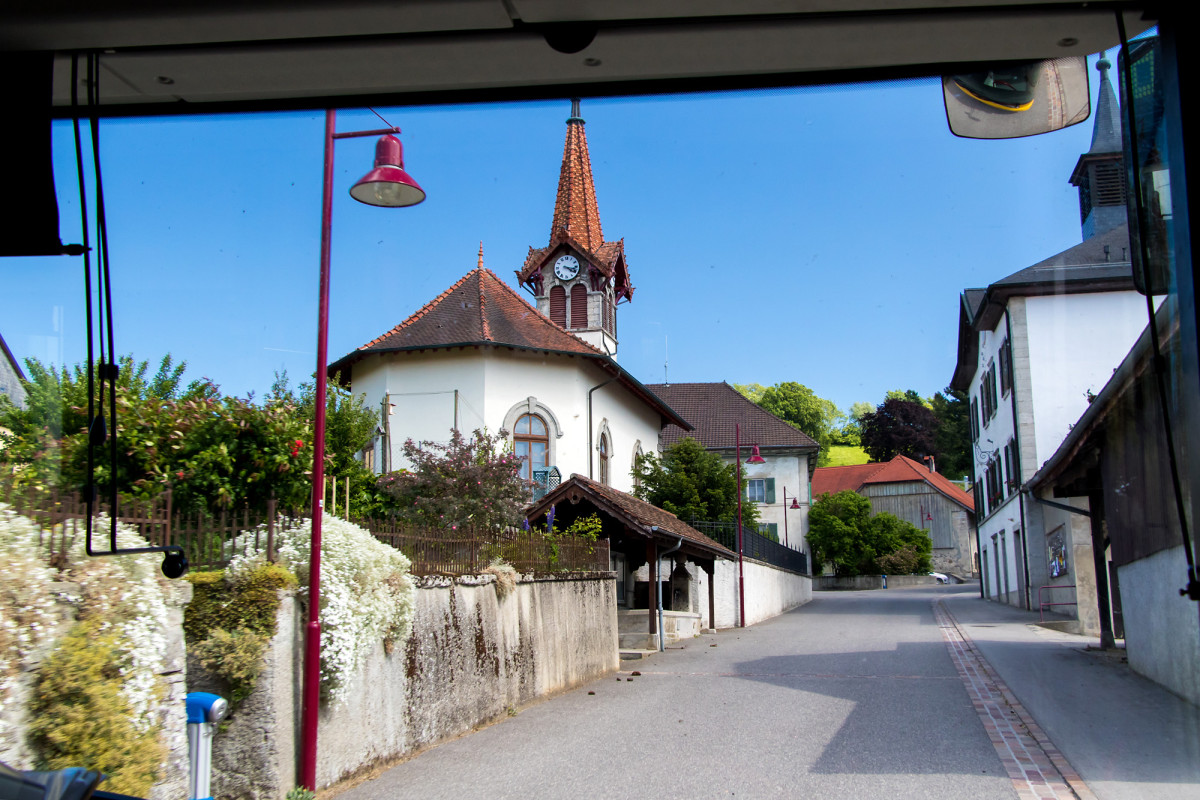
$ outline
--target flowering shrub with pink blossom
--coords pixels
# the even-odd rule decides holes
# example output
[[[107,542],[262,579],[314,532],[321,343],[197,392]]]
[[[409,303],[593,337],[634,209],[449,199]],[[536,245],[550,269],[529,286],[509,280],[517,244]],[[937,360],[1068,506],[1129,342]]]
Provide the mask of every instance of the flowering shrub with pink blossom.
[[[446,443],[405,441],[404,454],[412,468],[382,475],[378,481],[378,488],[396,502],[394,517],[427,526],[453,529],[459,527],[501,527],[519,525],[523,518],[521,509],[529,499],[529,483],[520,478],[522,461],[509,447],[506,430],[493,434],[477,429],[468,439],[455,429]]]

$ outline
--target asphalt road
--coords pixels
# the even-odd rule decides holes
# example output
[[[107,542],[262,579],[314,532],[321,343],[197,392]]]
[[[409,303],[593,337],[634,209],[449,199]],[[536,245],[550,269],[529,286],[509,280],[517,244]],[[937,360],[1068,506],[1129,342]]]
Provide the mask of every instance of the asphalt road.
[[[821,798],[906,797],[1016,798],[1016,793],[954,667],[932,611],[934,597],[969,597],[975,588],[968,585],[882,592],[819,593],[812,603],[752,628],[707,635],[642,661],[623,662],[621,673],[520,710],[516,716],[429,750],[340,793],[339,800],[379,800],[400,797],[443,798],[675,798],[808,796]]]

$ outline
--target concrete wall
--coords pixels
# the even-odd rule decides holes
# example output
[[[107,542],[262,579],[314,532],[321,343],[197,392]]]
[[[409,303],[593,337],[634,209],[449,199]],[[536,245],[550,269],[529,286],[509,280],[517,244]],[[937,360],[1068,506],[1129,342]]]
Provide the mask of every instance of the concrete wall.
[[[1118,568],[1128,662],[1133,669],[1200,706],[1200,624],[1198,604],[1180,596],[1178,590],[1186,573],[1185,549],[1181,546],[1165,550]]]
[[[751,625],[766,620],[812,600],[812,578],[787,571],[750,559],[744,559],[746,624]],[[736,561],[717,560],[714,572],[715,628],[729,628],[738,626],[739,602],[738,565]],[[700,612],[703,625],[708,626],[708,575],[689,563],[694,580],[691,591],[692,610]]]
[[[509,709],[596,678],[618,667],[616,606],[611,572],[564,578],[524,578],[510,595],[500,600],[492,576],[419,579],[413,633],[404,649],[387,654],[380,645],[353,681],[349,701],[338,707],[322,706],[319,723],[317,781],[324,788],[378,763],[401,757],[505,715]],[[214,742],[214,797],[279,799],[296,784],[296,753],[299,737],[303,627],[298,603],[287,600],[281,605],[278,632],[267,656],[266,669],[255,690]],[[190,688],[194,691],[204,683],[198,678]]]
[[[885,589],[883,576],[877,575],[866,575],[843,577],[829,576],[819,576],[813,579],[813,591],[835,591],[842,590],[855,591]],[[937,579],[928,575],[895,575],[887,577],[887,588],[899,588],[915,586],[936,585]]]

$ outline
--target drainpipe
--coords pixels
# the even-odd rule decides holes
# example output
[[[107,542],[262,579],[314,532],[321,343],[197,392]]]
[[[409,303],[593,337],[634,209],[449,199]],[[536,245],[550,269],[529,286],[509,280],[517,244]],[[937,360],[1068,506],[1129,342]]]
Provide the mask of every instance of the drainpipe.
[[[1021,457],[1021,443],[1017,402],[1017,393],[1014,357],[1012,353],[1014,347],[1010,313],[1007,305],[1004,311],[1008,346],[1010,351],[1009,368],[1012,372],[1012,379],[1010,385],[1010,401],[1014,427],[1014,442],[1016,447],[1019,472],[1023,473],[1025,460]],[[1029,562],[1028,551],[1029,533],[1026,522],[1025,505],[1025,493],[1019,489],[1023,483],[1023,475],[1019,475],[1017,483],[1020,521],[1022,534],[1022,556],[1025,588],[1024,607],[1031,610],[1031,591],[1029,575]]]
[[[591,388],[588,393],[588,478],[593,480],[593,426],[592,403],[592,394],[597,390],[617,380],[616,376],[609,379]]]
[[[663,612],[661,562],[662,557],[678,551],[682,545],[682,537],[680,537],[676,545],[668,550],[659,552],[657,556],[658,563],[656,564],[657,580],[657,605],[659,652],[664,651],[665,632],[663,626]],[[658,532],[658,526],[651,526],[652,532]]]

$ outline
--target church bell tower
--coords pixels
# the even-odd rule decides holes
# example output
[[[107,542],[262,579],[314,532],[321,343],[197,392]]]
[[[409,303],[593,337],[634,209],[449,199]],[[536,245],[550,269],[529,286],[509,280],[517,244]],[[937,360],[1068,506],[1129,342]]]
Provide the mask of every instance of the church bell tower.
[[[535,296],[537,309],[557,324],[615,358],[617,353],[617,304],[632,299],[634,288],[630,282],[625,257],[623,240],[605,241],[602,233],[583,119],[580,115],[579,100],[573,99],[567,130],[548,247],[530,249],[523,268],[517,271],[519,282]]]

